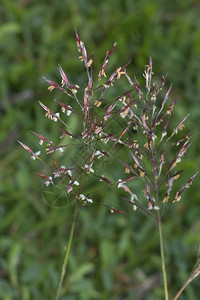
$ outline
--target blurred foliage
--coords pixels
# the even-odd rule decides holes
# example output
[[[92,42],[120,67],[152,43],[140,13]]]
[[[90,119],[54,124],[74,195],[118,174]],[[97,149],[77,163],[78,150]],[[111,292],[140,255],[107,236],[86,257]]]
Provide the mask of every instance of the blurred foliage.
[[[1,157],[0,182],[0,299],[8,300],[15,299],[53,299],[58,280],[65,243],[69,233],[73,210],[69,205],[66,209],[55,209],[42,202],[41,183],[34,174],[34,163],[29,161],[23,149],[17,145],[16,140],[21,140],[28,145],[36,147],[37,141],[30,130],[53,136],[58,134],[43,116],[43,112],[37,103],[38,99],[53,100],[54,95],[48,93],[42,76],[55,80],[59,78],[58,63],[69,75],[71,81],[80,84],[85,80],[83,68],[78,58],[74,32],[75,26],[89,51],[95,53],[95,67],[97,72],[107,51],[116,40],[118,44],[108,65],[111,74],[114,67],[121,65],[132,59],[128,67],[129,74],[138,78],[142,82],[142,72],[150,56],[153,58],[155,76],[162,76],[169,71],[168,84],[173,82],[172,98],[179,97],[180,101],[175,111],[172,126],[190,111],[191,117],[187,123],[188,131],[192,130],[192,146],[182,165],[185,170],[184,182],[200,168],[199,122],[200,110],[198,99],[200,92],[200,35],[199,0],[172,1],[156,0],[151,1],[145,0],[90,0],[64,1],[2,0],[0,4],[0,132],[0,153]],[[105,208],[97,205],[84,208],[81,212],[76,227],[76,236],[73,243],[68,273],[65,282],[62,300],[109,299],[163,299],[163,294],[158,236],[154,221],[138,212],[134,213],[129,205],[121,200],[114,190],[100,190],[96,196],[96,201],[113,204],[117,208],[125,211],[127,215],[110,215]],[[197,177],[191,189],[186,192],[181,202],[170,208],[164,218],[164,232],[170,297],[174,296],[189,275],[195,262],[200,238],[200,222],[199,218],[200,194]],[[197,278],[186,290],[181,299],[198,299],[200,278]],[[110,173],[120,172],[119,166],[114,166]]]

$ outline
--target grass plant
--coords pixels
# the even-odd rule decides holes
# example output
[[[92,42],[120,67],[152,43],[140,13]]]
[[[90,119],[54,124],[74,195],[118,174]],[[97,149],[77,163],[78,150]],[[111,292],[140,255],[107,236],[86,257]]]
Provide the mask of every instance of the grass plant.
[[[60,65],[61,84],[45,78],[49,85],[48,90],[52,92],[55,88],[63,93],[63,102],[56,100],[57,111],[53,111],[50,107],[39,100],[40,106],[44,109],[46,117],[56,123],[60,137],[59,142],[53,137],[46,137],[38,133],[32,132],[39,139],[40,149],[35,151],[20,141],[21,146],[30,154],[33,160],[39,160],[42,165],[42,171],[36,174],[44,181],[44,197],[51,206],[60,206],[64,208],[69,204],[74,210],[72,223],[68,241],[66,245],[63,263],[55,299],[58,300],[62,294],[62,287],[69,258],[76,222],[81,209],[95,203],[94,195],[90,192],[91,184],[98,187],[103,184],[111,188],[122,188],[124,195],[121,200],[130,204],[134,214],[139,209],[153,218],[157,224],[160,242],[161,264],[163,277],[165,300],[169,299],[167,281],[167,269],[165,261],[164,243],[162,229],[162,220],[167,210],[181,200],[182,194],[192,183],[198,172],[196,173],[181,187],[177,182],[184,170],[177,168],[191,144],[190,133],[182,133],[189,114],[179,121],[174,129],[170,129],[170,121],[174,107],[178,99],[170,99],[171,85],[165,91],[166,75],[158,82],[154,77],[151,57],[145,68],[143,75],[145,82],[145,88],[140,84],[136,77],[132,79],[128,72],[128,63],[115,69],[110,76],[106,76],[109,59],[116,47],[116,42],[107,53],[96,77],[93,73],[94,53],[88,56],[85,45],[75,29],[77,45],[81,60],[85,67],[87,76],[86,85],[82,87],[77,84],[72,84]],[[124,178],[116,178],[112,175],[113,170],[105,167],[113,160],[120,165],[124,173]],[[199,273],[199,263],[191,276],[174,299],[178,299],[182,291]],[[99,205],[104,205],[111,213],[126,214],[120,208],[108,205],[102,201]],[[118,82],[122,82],[124,89],[117,97],[113,98],[113,90],[119,90]],[[134,192],[137,185],[143,186],[143,191],[138,194]],[[168,153],[175,156],[172,160],[168,160]],[[109,175],[104,176],[104,171]]]

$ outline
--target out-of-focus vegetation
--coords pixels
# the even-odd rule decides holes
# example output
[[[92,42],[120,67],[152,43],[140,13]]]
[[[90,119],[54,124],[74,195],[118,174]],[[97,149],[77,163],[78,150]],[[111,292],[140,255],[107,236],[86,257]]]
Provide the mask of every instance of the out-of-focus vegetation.
[[[129,74],[138,78],[142,82],[142,71],[152,56],[155,76],[162,76],[169,71],[168,85],[173,81],[173,90],[171,97],[180,99],[173,116],[174,125],[190,111],[191,115],[187,123],[188,131],[192,131],[192,146],[181,166],[185,170],[185,174],[182,178],[181,186],[200,168],[199,122],[200,114],[199,98],[200,90],[200,31],[199,4],[198,0],[172,1],[156,0],[152,1],[120,0],[56,1],[2,0],[0,4],[0,137],[0,276],[0,299],[8,300],[13,299],[53,299],[58,280],[64,247],[69,232],[73,210],[69,207],[62,209],[56,209],[49,206],[43,201],[41,183],[34,173],[37,169],[16,141],[18,139],[33,147],[37,147],[38,140],[31,134],[30,129],[51,137],[58,134],[46,119],[36,100],[45,99],[46,103],[53,102],[54,94],[47,91],[42,75],[56,81],[59,77],[58,64],[66,71],[72,82],[80,84],[85,78],[85,72],[78,58],[74,30],[76,26],[90,53],[94,50],[96,73],[101,65],[106,53],[116,40],[118,44],[107,67],[111,74],[115,68],[132,59],[128,67]],[[100,190],[96,196],[98,200],[111,204],[127,213],[127,215],[110,215],[104,207],[93,205],[82,210],[77,223],[75,238],[73,242],[67,279],[64,285],[63,299],[163,299],[158,233],[152,219],[145,216],[139,211],[134,213],[128,203],[124,203],[115,190]],[[183,283],[188,278],[196,259],[200,238],[200,204],[199,177],[186,193],[180,203],[170,207],[163,219],[164,223],[163,227],[166,252],[168,280],[170,297],[174,296]],[[197,278],[186,290],[181,299],[198,299],[200,278]],[[114,166],[110,173],[118,171],[118,167]]]

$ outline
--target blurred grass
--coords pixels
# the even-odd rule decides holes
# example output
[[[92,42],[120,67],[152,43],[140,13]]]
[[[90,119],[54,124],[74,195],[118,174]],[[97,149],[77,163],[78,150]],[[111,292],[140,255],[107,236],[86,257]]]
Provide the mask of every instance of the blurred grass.
[[[128,68],[130,75],[138,75],[138,80],[142,82],[142,72],[151,55],[156,76],[166,74],[169,70],[168,83],[174,82],[172,96],[181,99],[175,110],[173,126],[190,111],[191,115],[187,123],[188,131],[192,130],[192,146],[182,165],[185,173],[180,184],[184,184],[189,177],[199,169],[200,163],[199,124],[200,110],[198,98],[200,93],[200,39],[199,1],[193,0],[167,2],[163,0],[146,1],[115,0],[87,1],[36,1],[26,0],[20,1],[2,0],[0,4],[0,129],[0,152],[1,158],[0,181],[0,299],[8,300],[13,299],[53,299],[58,279],[65,242],[68,236],[73,208],[55,209],[48,206],[42,201],[41,183],[34,174],[37,168],[27,157],[23,150],[17,145],[16,140],[23,140],[26,144],[36,146],[38,142],[29,130],[52,136],[57,133],[45,118],[37,102],[38,98],[48,102],[54,100],[54,95],[47,92],[42,76],[57,80],[59,63],[69,75],[71,81],[80,84],[85,80],[83,68],[78,59],[74,31],[76,26],[89,52],[95,51],[95,67],[97,72],[106,53],[116,40],[118,44],[108,65],[111,74],[114,67],[124,64],[132,57],[132,60]],[[63,299],[162,299],[163,295],[160,265],[158,235],[152,220],[144,216],[139,212],[133,214],[131,209],[113,190],[101,190],[96,197],[96,202],[112,203],[115,207],[127,212],[127,216],[110,215],[105,208],[96,205],[83,209],[79,217],[76,229],[76,236],[72,248],[68,276],[64,286],[65,291]],[[164,219],[164,229],[169,289],[172,298],[189,275],[195,262],[200,238],[200,228],[199,211],[200,206],[199,177],[185,194],[182,201],[168,211]],[[200,278],[197,278],[186,290],[181,299],[198,299]],[[109,173],[121,171],[115,166]],[[150,281],[150,290],[144,290]]]

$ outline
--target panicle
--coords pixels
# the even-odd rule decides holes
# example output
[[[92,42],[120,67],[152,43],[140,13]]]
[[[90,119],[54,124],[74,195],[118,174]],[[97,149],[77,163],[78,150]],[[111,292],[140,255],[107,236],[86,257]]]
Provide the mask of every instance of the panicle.
[[[39,157],[41,151],[35,152],[25,144],[19,142],[24,149],[31,154],[31,159],[39,159],[47,168],[48,174],[38,173],[39,177],[43,179],[46,186],[52,185],[64,190],[67,195],[69,194],[82,204],[93,203],[93,199],[87,193],[84,184],[91,180],[101,181],[112,187],[116,186],[129,195],[130,199],[122,198],[132,205],[134,212],[139,208],[144,210],[149,214],[158,216],[164,212],[166,205],[169,201],[176,181],[184,170],[174,170],[181,161],[191,144],[188,132],[181,137],[178,132],[184,129],[184,124],[189,115],[183,118],[171,133],[169,124],[177,98],[167,104],[171,95],[172,83],[161,97],[160,93],[166,83],[167,75],[163,77],[159,85],[157,81],[153,81],[153,69],[151,56],[143,74],[145,80],[144,85],[134,77],[133,81],[129,75],[126,68],[130,61],[121,67],[117,67],[107,79],[105,71],[110,58],[117,44],[115,43],[107,53],[95,80],[92,72],[94,53],[88,56],[84,42],[80,38],[75,27],[77,47],[81,55],[80,58],[85,64],[87,76],[87,83],[82,87],[70,83],[68,77],[59,64],[59,70],[61,78],[61,85],[44,77],[49,86],[48,91],[56,89],[62,91],[64,96],[68,96],[69,100],[56,101],[59,111],[55,113],[46,105],[39,101],[40,106],[45,110],[45,116],[55,122],[59,121],[62,141],[55,144],[44,136],[33,131],[32,132],[39,140],[40,146],[44,143],[51,162],[51,167],[47,167]],[[111,180],[101,173],[105,160],[111,158],[112,153],[115,159],[120,148],[128,149],[124,157],[124,161],[120,161],[124,169],[125,179]],[[131,86],[131,89],[124,89],[113,101],[106,92],[123,76]],[[134,185],[136,180],[142,181],[144,188],[144,201],[139,200],[134,190]],[[175,195],[173,203],[179,201],[184,190],[189,187],[198,173],[197,171],[189,180]],[[169,164],[167,160],[170,143],[174,146],[176,152],[175,157]],[[113,213],[125,214],[121,211],[103,204]],[[173,145],[170,139],[177,134],[178,140]],[[106,78],[100,87],[99,83],[104,76]],[[69,151],[65,155],[61,154],[65,149]]]

